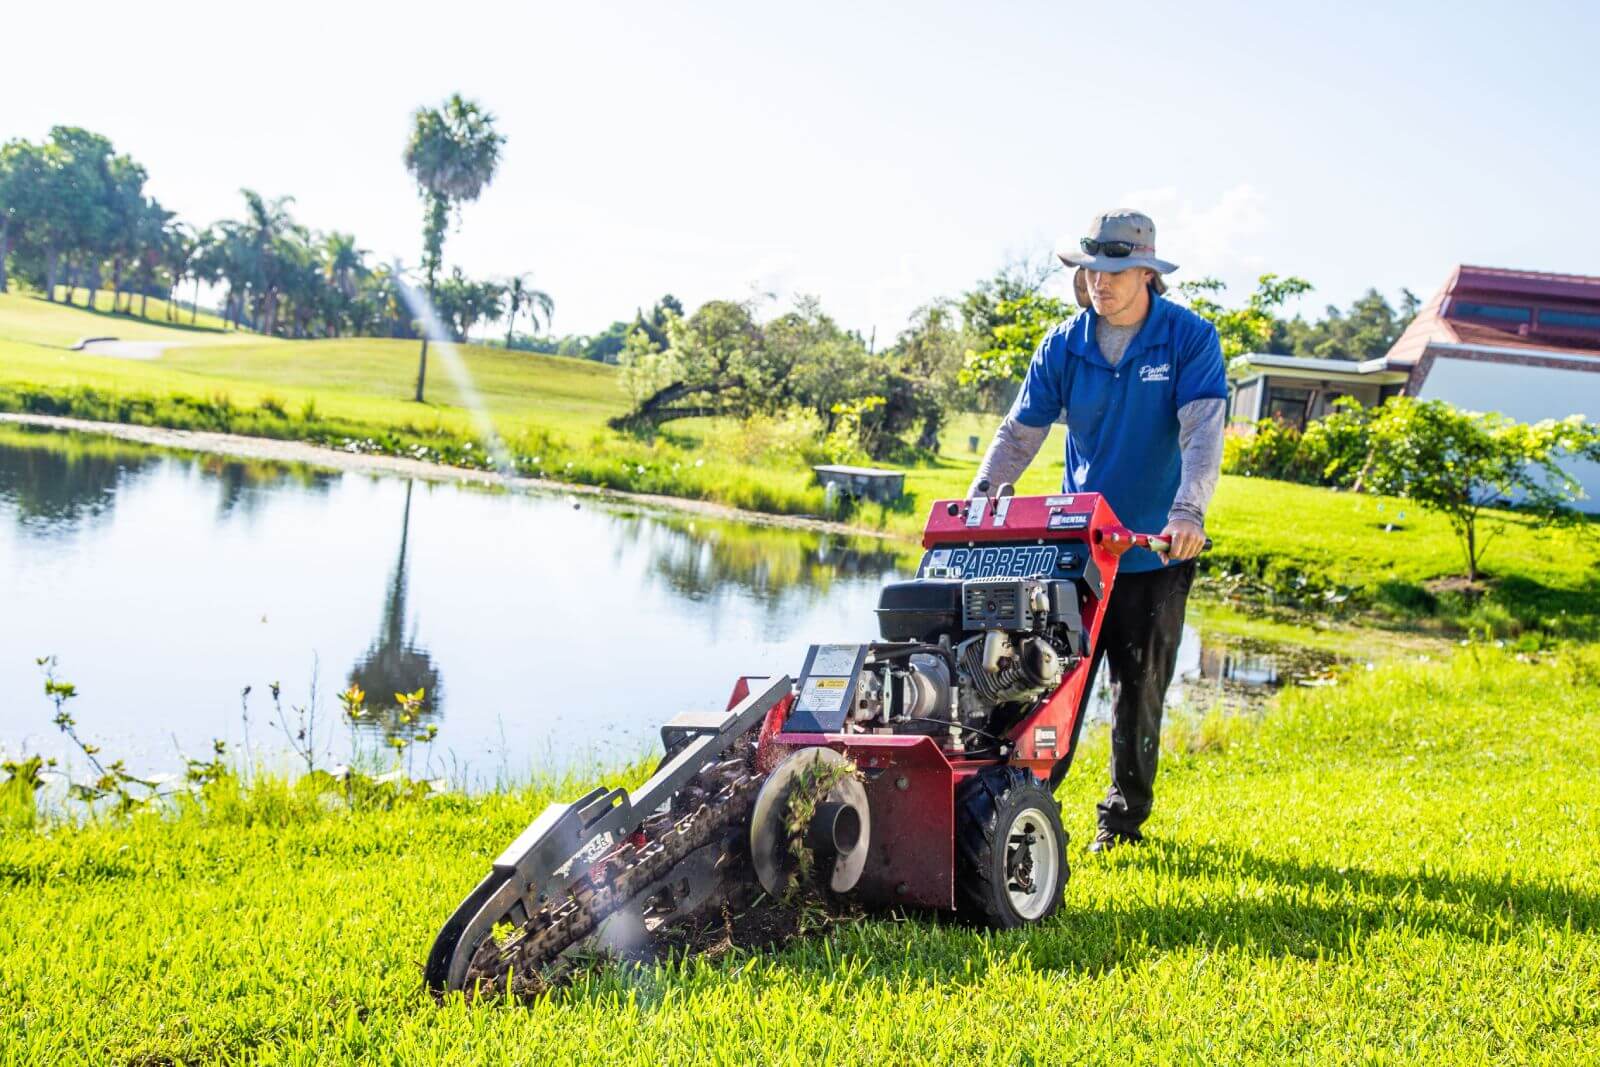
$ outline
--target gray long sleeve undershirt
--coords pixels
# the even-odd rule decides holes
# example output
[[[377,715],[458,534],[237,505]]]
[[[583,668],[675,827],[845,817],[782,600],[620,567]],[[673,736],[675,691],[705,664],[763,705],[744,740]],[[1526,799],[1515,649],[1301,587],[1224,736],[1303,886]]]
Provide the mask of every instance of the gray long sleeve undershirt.
[[[1223,447],[1225,400],[1218,398],[1204,398],[1189,402],[1178,409],[1181,472],[1180,483],[1167,520],[1184,518],[1203,526],[1206,511],[1219,479]],[[1037,454],[1049,434],[1049,427],[1033,427],[1022,423],[1008,414],[996,432],[968,491],[968,496],[976,495],[979,482],[988,480],[992,491],[1004,482],[1015,483]]]

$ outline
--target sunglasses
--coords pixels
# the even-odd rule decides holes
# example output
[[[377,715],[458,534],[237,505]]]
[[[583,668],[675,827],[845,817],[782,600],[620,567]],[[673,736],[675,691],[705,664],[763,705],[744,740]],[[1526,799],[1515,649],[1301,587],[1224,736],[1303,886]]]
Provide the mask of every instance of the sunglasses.
[[[1148,246],[1140,245],[1125,241],[1101,241],[1089,238],[1081,238],[1080,246],[1085,254],[1092,256],[1103,255],[1110,258],[1125,258],[1129,256],[1135,251],[1154,251]]]

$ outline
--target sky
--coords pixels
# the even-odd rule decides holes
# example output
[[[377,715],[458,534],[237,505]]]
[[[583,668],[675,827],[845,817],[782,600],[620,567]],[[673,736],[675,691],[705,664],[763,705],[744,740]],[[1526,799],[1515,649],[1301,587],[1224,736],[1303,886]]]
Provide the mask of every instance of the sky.
[[[297,218],[316,229],[350,231],[378,259],[414,265],[420,257],[421,203],[400,159],[414,109],[459,92],[492,110],[507,140],[498,176],[446,240],[445,260],[474,276],[527,273],[556,300],[554,332],[594,332],[670,291],[686,304],[771,293],[771,314],[811,293],[844,325],[890,340],[915,308],[1078,235],[1098,210],[1130,205],[1154,216],[1159,254],[1181,266],[1173,280],[1218,276],[1241,302],[1261,272],[1302,275],[1316,287],[1296,310],[1313,317],[1374,287],[1394,299],[1404,286],[1426,298],[1458,262],[1600,275],[1600,4],[1274,4],[886,3],[563,3],[224,4],[153,1],[137,10],[96,0],[70,5],[8,4],[0,137],[43,138],[55,123],[91,127],[147,166],[153,196],[197,224],[241,214],[240,187],[294,197]]]

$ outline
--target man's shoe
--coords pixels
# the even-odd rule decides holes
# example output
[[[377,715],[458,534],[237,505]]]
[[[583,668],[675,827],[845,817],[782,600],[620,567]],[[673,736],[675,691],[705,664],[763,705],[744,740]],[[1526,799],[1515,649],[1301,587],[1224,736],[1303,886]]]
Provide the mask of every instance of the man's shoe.
[[[1142,835],[1137,832],[1128,833],[1101,828],[1092,842],[1088,845],[1088,851],[1092,853],[1106,852],[1121,845],[1135,845],[1143,842]]]

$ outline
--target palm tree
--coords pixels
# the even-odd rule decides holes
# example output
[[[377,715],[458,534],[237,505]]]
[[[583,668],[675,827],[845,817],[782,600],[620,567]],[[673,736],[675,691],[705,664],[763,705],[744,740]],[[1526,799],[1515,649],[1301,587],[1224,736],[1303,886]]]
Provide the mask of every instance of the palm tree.
[[[172,220],[165,228],[161,248],[161,259],[169,278],[169,290],[165,317],[169,322],[178,318],[178,291],[181,284],[188,276],[199,248],[199,238],[191,226],[181,221]]]
[[[191,309],[191,325],[197,323],[199,296],[202,283],[216,284],[223,276],[223,244],[226,232],[214,225],[195,235],[192,251],[187,266],[187,272],[194,282],[194,297]]]
[[[450,210],[477,198],[494,177],[505,138],[495,131],[493,115],[455,93],[439,108],[419,108],[413,115],[413,131],[404,153],[404,162],[417,183],[425,207],[423,263],[430,302],[434,295],[436,277],[442,263],[442,247]],[[425,387],[427,336],[424,330],[421,348],[415,400],[422,403]]]
[[[370,273],[364,260],[369,251],[358,247],[354,235],[333,232],[322,236],[320,251],[324,277],[330,289],[328,304],[331,310],[328,324],[330,334],[336,334],[338,330],[348,324],[362,280]]]
[[[124,265],[138,267],[137,260],[164,221],[157,222],[152,212],[152,203],[142,194],[146,176],[144,169],[124,155],[107,158],[104,165],[102,215],[103,250],[109,253],[113,262],[113,287],[111,308],[113,312],[132,313],[132,293],[128,291],[126,308],[118,307],[124,291]],[[91,292],[89,299],[92,308],[95,295]]]
[[[296,229],[287,209],[294,199],[285,195],[269,201],[253,190],[241,189],[247,205],[247,217],[243,224],[243,236],[248,243],[250,251],[250,287],[254,290],[256,330],[267,335],[272,335],[276,323],[277,301],[281,283],[281,242]]]
[[[469,339],[470,330],[478,321],[491,321],[498,318],[502,312],[502,304],[505,294],[504,287],[491,281],[469,283],[461,330],[461,338],[464,342]]]
[[[505,291],[507,305],[506,314],[507,324],[506,347],[511,349],[515,321],[523,304],[528,304],[531,328],[535,334],[540,330],[540,319],[542,314],[545,327],[549,327],[553,311],[553,299],[544,291],[530,288],[528,282],[530,275],[524,274],[512,277],[507,284]]]
[[[202,276],[213,282],[221,281],[227,284],[228,290],[223,311],[223,319],[238,329],[243,313],[245,296],[250,280],[250,251],[248,239],[241,224],[233,221],[221,221],[209,230],[197,267],[197,279]]]

